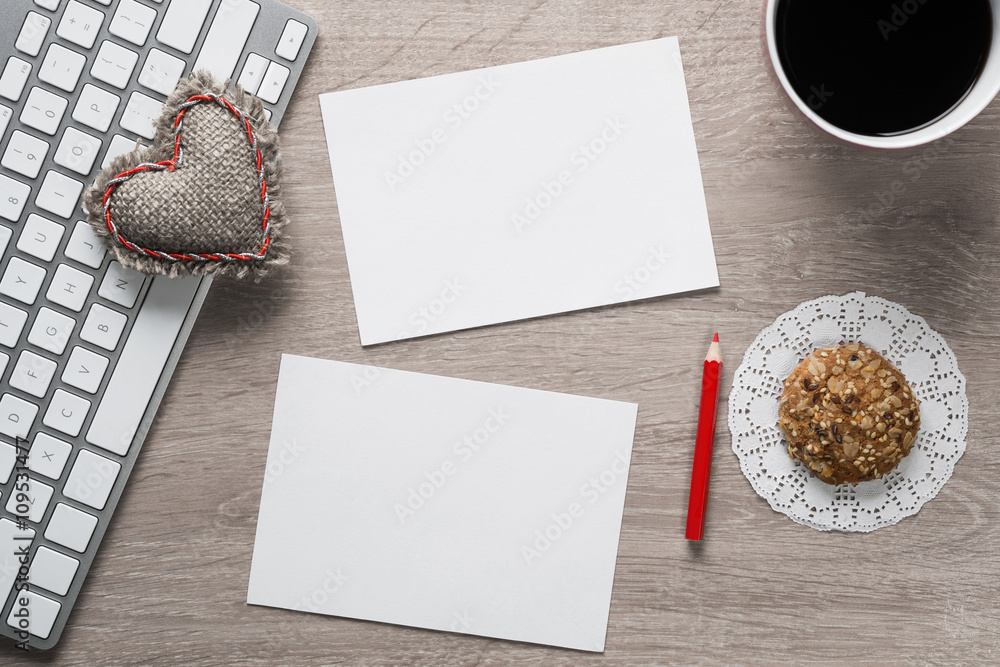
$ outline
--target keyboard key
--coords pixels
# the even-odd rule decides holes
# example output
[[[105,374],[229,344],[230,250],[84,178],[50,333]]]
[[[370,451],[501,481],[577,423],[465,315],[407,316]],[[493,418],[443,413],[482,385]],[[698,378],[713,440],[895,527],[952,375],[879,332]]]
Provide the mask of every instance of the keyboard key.
[[[35,214],[29,214],[17,243],[17,249],[47,262],[53,259],[65,230],[63,226]]]
[[[12,232],[11,229],[3,225],[0,225],[0,259],[4,256],[7,246],[12,236]]]
[[[126,342],[86,435],[87,442],[122,456],[128,452],[140,423],[180,329],[183,318],[202,280],[197,277],[174,279],[158,276],[153,278],[142,308],[138,313],[130,335]]]
[[[296,58],[307,33],[307,25],[293,19],[289,19],[286,24],[278,44],[274,52],[279,56],[293,62]]]
[[[37,433],[30,449],[28,459],[28,468],[34,472],[55,480],[59,479],[72,451],[72,447],[70,444],[44,433]]]
[[[6,443],[0,442],[0,485],[5,484],[9,481],[17,461],[17,451],[15,447]],[[0,596],[4,595],[1,589],[0,591]],[[2,574],[0,574],[0,581],[2,581]]]
[[[228,0],[219,7],[194,66],[193,71],[207,69],[221,80],[229,79],[233,74],[236,65],[242,53],[260,8],[258,4],[249,0]]]
[[[51,24],[51,19],[35,12],[31,11],[27,15],[19,34],[15,42],[15,48],[33,57],[38,55],[48,30]]]
[[[54,156],[54,161],[58,164],[85,176],[90,172],[102,145],[102,140],[72,127],[67,127]]]
[[[126,308],[131,308],[135,303],[138,294],[142,286],[145,276],[141,273],[132,269],[126,268],[116,261],[112,261],[108,268],[98,292],[100,296]]]
[[[48,639],[62,605],[58,602],[29,590],[20,592],[14,597],[15,602],[7,619],[8,626],[18,629],[26,629],[29,633],[42,639]],[[21,625],[21,621],[26,621],[26,627]]]
[[[42,519],[54,492],[54,487],[29,477],[27,491],[20,491],[11,495],[7,502],[6,509],[11,514],[26,516],[31,523],[38,523]],[[23,493],[27,498],[22,497]]]
[[[39,408],[33,404],[9,394],[4,394],[0,399],[0,433],[13,438],[26,438],[32,426]]]
[[[70,0],[64,12],[57,30],[57,35],[86,49],[90,49],[94,44],[104,18],[104,14],[98,10],[86,6],[75,0]]]
[[[29,548],[35,535],[35,531],[29,528],[25,530],[19,529],[11,519],[0,519],[0,600],[6,600],[7,596],[15,583],[20,566],[18,554]]]
[[[44,397],[55,374],[57,366],[55,362],[28,351],[24,350],[20,355],[17,363],[10,377],[10,385],[15,388],[38,398]]]
[[[138,92],[132,92],[119,124],[122,128],[149,139],[155,136],[154,122],[162,113],[162,102]]]
[[[58,388],[53,394],[43,420],[44,425],[55,429],[72,437],[78,436],[91,405],[89,401]]]
[[[0,138],[1,140],[9,123],[11,118],[13,117],[13,110],[10,108],[0,104]]]
[[[65,264],[60,264],[57,268],[46,294],[46,299],[76,312],[81,311],[94,281],[93,274],[82,272]]]
[[[4,353],[0,353],[0,376],[2,376],[6,369],[9,363],[10,359],[8,355]],[[4,482],[0,480],[0,484],[3,484]]]
[[[133,0],[121,0],[109,26],[109,32],[138,46],[144,45],[156,16],[156,10]]]
[[[200,33],[209,9],[212,4],[212,0],[172,0],[165,13],[156,36],[158,42],[174,48],[186,54],[190,54]]]
[[[153,47],[149,52],[144,65],[138,77],[138,82],[142,85],[163,95],[169,95],[175,88],[180,78],[185,73],[186,65],[184,61]]]
[[[39,172],[41,164],[48,152],[49,144],[19,130],[15,130],[12,134],[7,147],[0,162],[3,166],[29,178],[35,178]]]
[[[27,438],[32,425],[35,421],[35,417],[38,413],[38,406],[33,403],[30,403],[10,394],[4,394],[0,399],[0,433],[13,438]]]
[[[109,128],[120,101],[119,97],[109,92],[90,84],[85,84],[72,114],[73,119],[101,132],[105,132]]]
[[[265,72],[269,63],[267,59],[255,53],[250,53],[247,58],[238,81],[238,82],[248,94],[256,95]]]
[[[76,320],[48,308],[43,307],[39,311],[28,337],[28,342],[40,348],[58,355],[63,353],[76,325]]]
[[[109,364],[109,359],[77,345],[73,350],[61,376],[62,382],[91,394],[95,394],[99,388]]]
[[[64,252],[65,256],[92,268],[100,268],[106,252],[103,242],[89,224],[84,221],[77,221]]]
[[[50,135],[55,135],[69,102],[64,98],[36,86],[32,87],[19,118],[22,123]]]
[[[47,291],[46,298],[50,301],[77,312],[81,311],[94,280],[93,274],[82,272],[65,264],[59,264]]]
[[[6,150],[0,163],[5,167],[30,178],[36,177],[47,154],[49,146],[47,142],[27,134],[19,130],[15,130],[12,134]]]
[[[127,85],[139,57],[137,53],[110,41],[105,40],[102,44],[90,71],[92,76],[120,89],[124,89]]]
[[[116,134],[112,138],[107,152],[101,166],[102,170],[108,167],[115,157],[137,150],[137,142],[122,135]],[[138,143],[138,147],[145,148],[146,146]]]
[[[289,69],[275,62],[271,62],[269,65],[257,94],[262,100],[272,103],[276,103],[280,97],[290,73]]]
[[[65,218],[69,218],[77,207],[83,188],[83,183],[51,170],[47,172],[35,201],[38,207]]]
[[[5,303],[0,302],[0,344],[12,349],[17,343],[24,326],[27,320],[27,312],[9,305]]]
[[[81,450],[70,473],[63,491],[65,496],[99,510],[103,509],[116,481],[121,468],[119,463],[93,453],[88,450]]]
[[[93,304],[80,334],[81,339],[99,346],[112,352],[116,347],[127,322],[127,316],[98,304]]]
[[[47,308],[41,308],[28,337],[28,342],[54,354],[61,355],[65,348],[76,324],[75,320]],[[40,398],[43,397],[56,371],[56,366],[54,362],[28,351],[23,351],[11,377],[11,385]]]
[[[31,586],[37,586],[58,595],[66,595],[79,567],[79,561],[43,546],[39,546],[31,561],[28,577]]]
[[[30,187],[24,184],[2,175],[0,175],[0,217],[15,222],[17,222],[27,200],[30,195]]]
[[[34,4],[36,5],[52,11],[57,10],[60,0],[34,0]]]
[[[53,43],[49,47],[44,60],[39,71],[38,78],[43,81],[51,84],[68,92],[72,92],[75,88],[86,62],[85,56]]]
[[[20,97],[28,78],[32,68],[31,64],[15,57],[11,56],[8,59],[0,79],[0,96],[16,102]]]
[[[0,293],[20,301],[29,305],[33,304],[46,274],[45,269],[15,257],[11,258],[0,282]]]
[[[57,503],[49,522],[44,532],[44,536],[47,540],[81,553],[86,551],[98,521],[97,517],[62,503]]]

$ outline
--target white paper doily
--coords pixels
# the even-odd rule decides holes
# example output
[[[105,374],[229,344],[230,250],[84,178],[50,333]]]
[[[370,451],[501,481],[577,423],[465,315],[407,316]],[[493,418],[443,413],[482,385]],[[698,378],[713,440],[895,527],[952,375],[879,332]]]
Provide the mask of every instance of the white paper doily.
[[[968,404],[964,377],[959,370],[955,356],[942,337],[922,319],[896,303],[856,292],[841,297],[829,296],[807,302],[786,313],[761,332],[747,351],[735,377],[729,400],[729,422],[733,449],[740,460],[742,471],[760,496],[776,511],[814,529],[867,532],[893,524],[914,513],[939,492],[965,450],[968,421]],[[858,340],[879,352],[902,371],[920,402],[921,426],[910,454],[885,478],[856,485],[830,486],[816,479],[804,465],[788,457],[784,440],[778,428],[778,400],[786,377],[800,361],[817,347]]]

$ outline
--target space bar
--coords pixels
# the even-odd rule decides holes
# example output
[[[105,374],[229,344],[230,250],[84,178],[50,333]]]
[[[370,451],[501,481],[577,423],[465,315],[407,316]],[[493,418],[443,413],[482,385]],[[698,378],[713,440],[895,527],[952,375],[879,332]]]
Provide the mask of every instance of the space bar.
[[[87,434],[86,442],[123,456],[128,452],[195,295],[202,279],[195,277],[173,279],[158,276],[153,279]]]

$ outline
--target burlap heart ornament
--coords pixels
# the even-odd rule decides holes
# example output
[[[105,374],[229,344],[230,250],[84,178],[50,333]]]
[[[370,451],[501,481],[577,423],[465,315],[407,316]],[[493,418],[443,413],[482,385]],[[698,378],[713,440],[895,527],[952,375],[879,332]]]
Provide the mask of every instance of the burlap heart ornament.
[[[181,81],[165,103],[163,113],[156,123],[152,147],[116,157],[85,193],[84,202],[90,224],[106,239],[109,249],[122,265],[144,272],[176,276],[216,273],[259,281],[274,267],[288,263],[289,249],[280,234],[288,219],[280,198],[278,133],[265,119],[262,101],[237,87],[234,92],[203,71]]]

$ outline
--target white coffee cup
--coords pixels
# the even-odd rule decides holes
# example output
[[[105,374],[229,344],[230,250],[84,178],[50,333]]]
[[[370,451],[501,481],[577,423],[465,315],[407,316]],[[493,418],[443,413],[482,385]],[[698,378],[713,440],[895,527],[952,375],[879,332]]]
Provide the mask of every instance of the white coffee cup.
[[[990,52],[983,70],[973,87],[962,101],[948,113],[934,122],[914,131],[891,136],[873,136],[859,134],[842,129],[820,117],[795,91],[781,64],[777,47],[775,30],[777,7],[782,0],[765,0],[763,23],[763,34],[767,58],[772,70],[791,105],[816,129],[830,137],[852,145],[884,149],[901,149],[922,145],[944,137],[965,125],[987,107],[1000,91],[1000,0],[991,0],[994,27]]]

